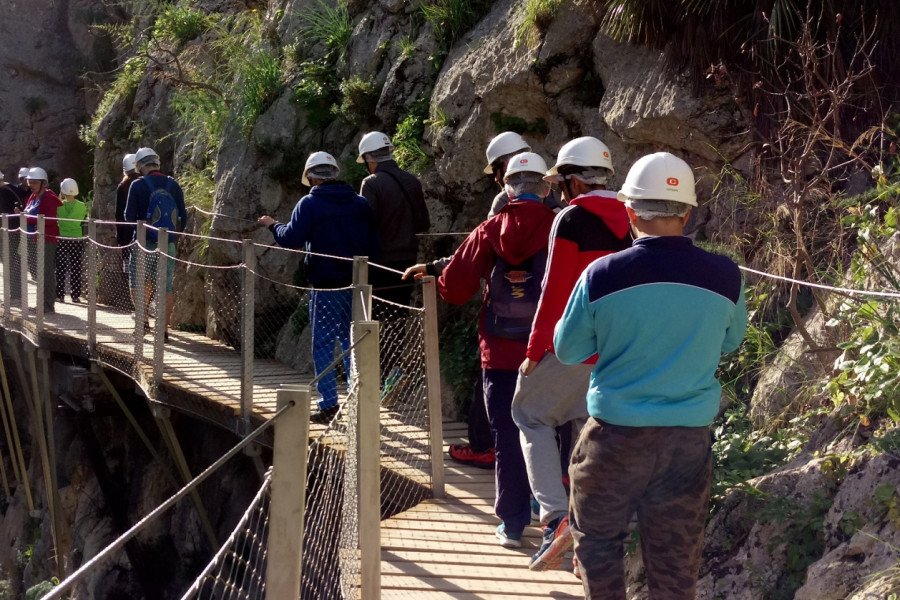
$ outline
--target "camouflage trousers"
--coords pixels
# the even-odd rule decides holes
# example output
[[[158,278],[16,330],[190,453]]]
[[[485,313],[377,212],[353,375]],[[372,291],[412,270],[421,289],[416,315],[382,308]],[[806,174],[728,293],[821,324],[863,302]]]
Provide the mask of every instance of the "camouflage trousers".
[[[637,512],[642,554],[651,600],[693,600],[701,559],[702,544],[712,479],[711,435],[708,427],[627,427],[611,425],[591,417],[583,429],[573,452],[569,469],[571,484],[570,521],[586,599],[626,600],[626,585],[624,575],[624,542],[631,517]]]

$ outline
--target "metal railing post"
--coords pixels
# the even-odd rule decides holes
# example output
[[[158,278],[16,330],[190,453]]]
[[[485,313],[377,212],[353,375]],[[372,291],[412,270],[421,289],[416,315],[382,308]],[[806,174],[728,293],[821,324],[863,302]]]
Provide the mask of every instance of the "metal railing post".
[[[46,271],[45,258],[46,249],[45,242],[45,219],[43,215],[37,215],[36,260],[36,317],[35,321],[36,331],[38,336],[43,329],[44,313],[44,302],[45,294],[50,293],[55,293],[55,290],[46,291],[45,286]]]
[[[368,258],[364,257],[354,257],[353,261],[353,287],[352,308],[351,317],[353,321],[367,321],[371,320],[372,312],[372,286],[368,284]]]
[[[29,273],[28,262],[28,238],[26,220],[23,214],[20,218],[20,227],[19,242],[20,282],[21,312],[23,320],[28,308],[28,277]]]
[[[9,228],[9,218],[7,214],[2,214],[2,238],[0,238],[0,260],[2,260],[3,268],[2,298],[3,300],[3,321],[8,323],[11,315],[11,273],[10,248],[9,239],[10,235]]]
[[[309,430],[310,386],[281,387],[277,392],[277,406],[278,410],[292,402],[294,406],[281,415],[275,425],[267,558],[266,581],[266,596],[270,598],[300,598],[302,567],[302,544],[303,540]]]
[[[255,315],[255,279],[256,257],[252,240],[246,239],[242,241],[243,259],[242,287],[243,297],[241,316],[241,416],[242,426],[245,431],[249,430],[250,418],[252,413],[254,372],[253,368],[255,347],[254,337],[255,333],[254,323]]]
[[[146,260],[144,248],[146,247],[146,229],[144,221],[138,220],[137,225],[137,243],[133,249],[132,258],[135,262],[135,285],[132,290],[135,313],[134,369],[134,374],[139,374],[139,366],[143,358],[144,350],[143,346],[144,324],[147,320],[146,291]]]
[[[436,281],[434,276],[427,276],[422,279],[423,285],[425,363],[426,371],[426,383],[428,410],[432,484],[432,491],[435,498],[445,498],[445,484],[443,454],[442,406],[440,388],[440,366],[438,340],[438,323]]]
[[[369,600],[380,600],[381,545],[380,528],[381,502],[380,485],[380,391],[379,323],[374,321],[358,321],[353,323],[352,341],[359,342],[352,353],[355,366],[353,370],[358,376],[358,407],[357,424],[358,440],[357,445],[359,474],[358,478],[360,569],[360,597]]]
[[[87,279],[86,283],[87,291],[88,340],[89,354],[91,359],[97,359],[97,292],[98,264],[96,247],[97,237],[96,221],[91,217],[88,221],[87,264]]]
[[[166,319],[168,299],[167,284],[167,277],[168,261],[171,260],[168,255],[168,232],[166,228],[159,228],[158,233],[156,255],[156,279],[155,283],[157,308],[156,313],[154,332],[153,363],[153,393],[159,398],[158,389],[162,381],[165,337],[167,326]]]

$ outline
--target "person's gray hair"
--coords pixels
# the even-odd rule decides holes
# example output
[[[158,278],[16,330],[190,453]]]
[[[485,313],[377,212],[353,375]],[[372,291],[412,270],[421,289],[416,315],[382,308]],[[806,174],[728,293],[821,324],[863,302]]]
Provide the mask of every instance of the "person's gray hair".
[[[587,185],[592,186],[600,185],[607,186],[612,174],[607,168],[597,167],[599,168],[588,168],[581,172],[570,175],[571,178],[576,178],[578,179]]]
[[[392,149],[389,145],[385,147],[371,151],[366,154],[367,160],[372,162],[379,163],[393,160]]]
[[[662,200],[632,199],[626,199],[626,205],[633,210],[638,217],[644,220],[650,220],[661,217],[684,217],[692,206],[679,202]]]
[[[324,181],[336,180],[339,174],[339,169],[332,165],[324,164],[311,167],[307,172],[307,178],[315,178]]]
[[[508,178],[504,187],[508,195],[512,198],[516,198],[526,194],[530,194],[538,196],[543,199],[549,194],[550,188],[550,184],[544,181],[539,173],[523,172],[515,173]]]

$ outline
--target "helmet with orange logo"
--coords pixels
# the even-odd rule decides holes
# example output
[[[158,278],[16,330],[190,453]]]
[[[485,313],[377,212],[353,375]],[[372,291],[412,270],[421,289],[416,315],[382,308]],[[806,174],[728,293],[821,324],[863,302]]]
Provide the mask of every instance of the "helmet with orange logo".
[[[619,200],[630,204],[634,201],[649,200],[681,203],[694,207],[698,206],[696,198],[694,174],[690,166],[683,160],[667,152],[659,152],[641,157],[631,168],[621,189],[616,196]]]
[[[510,177],[518,173],[534,173],[538,174],[542,177],[547,170],[547,165],[543,158],[536,153],[530,152],[522,152],[511,157],[508,162],[507,169],[504,176],[504,182],[509,181]]]
[[[594,137],[587,136],[574,139],[568,142],[560,148],[556,164],[546,173],[552,181],[558,173],[560,167],[567,166],[575,166],[590,169],[602,168],[608,170],[610,176],[615,173],[609,149],[603,142]]]

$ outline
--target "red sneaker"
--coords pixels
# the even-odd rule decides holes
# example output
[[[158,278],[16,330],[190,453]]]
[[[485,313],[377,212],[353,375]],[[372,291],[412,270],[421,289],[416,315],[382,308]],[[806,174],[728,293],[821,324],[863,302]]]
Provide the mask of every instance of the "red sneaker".
[[[494,448],[490,448],[485,452],[480,453],[476,452],[467,444],[451,444],[448,453],[451,459],[457,463],[464,464],[484,469],[494,469],[495,453]]]

